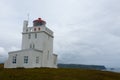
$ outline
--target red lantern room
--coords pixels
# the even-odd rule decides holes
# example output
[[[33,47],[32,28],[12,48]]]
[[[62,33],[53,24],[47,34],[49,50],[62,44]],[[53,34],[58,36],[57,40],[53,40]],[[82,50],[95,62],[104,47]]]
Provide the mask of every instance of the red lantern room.
[[[46,22],[40,18],[38,18],[38,19],[33,21],[33,26],[41,26],[46,24]]]

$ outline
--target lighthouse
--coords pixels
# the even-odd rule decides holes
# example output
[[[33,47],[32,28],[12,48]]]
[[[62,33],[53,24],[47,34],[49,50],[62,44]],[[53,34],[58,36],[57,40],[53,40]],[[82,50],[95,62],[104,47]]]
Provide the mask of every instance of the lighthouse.
[[[7,61],[5,61],[4,68],[21,68],[19,67],[26,68],[34,68],[39,67],[37,68],[44,67],[57,68],[57,55],[53,53],[53,40],[54,38],[53,31],[46,27],[46,21],[45,21],[40,18],[37,19],[33,21],[33,25],[32,27],[28,27],[28,22],[26,19],[23,23],[22,41],[22,43],[21,50],[9,52],[9,56]]]

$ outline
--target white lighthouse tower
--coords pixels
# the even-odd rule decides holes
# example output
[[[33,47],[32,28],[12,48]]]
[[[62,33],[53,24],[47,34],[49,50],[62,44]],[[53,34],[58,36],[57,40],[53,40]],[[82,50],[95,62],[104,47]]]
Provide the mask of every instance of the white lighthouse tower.
[[[39,19],[33,21],[33,25],[32,27],[28,27],[28,21],[24,21],[23,25],[22,40],[22,50],[17,51],[9,52],[9,57],[7,61],[5,62],[4,67],[5,68],[16,68],[20,67],[27,68],[44,67],[58,68],[57,67],[57,55],[55,54],[53,54],[53,37],[54,39],[53,33],[50,29],[46,27],[46,22],[44,21],[40,18],[37,18]]]

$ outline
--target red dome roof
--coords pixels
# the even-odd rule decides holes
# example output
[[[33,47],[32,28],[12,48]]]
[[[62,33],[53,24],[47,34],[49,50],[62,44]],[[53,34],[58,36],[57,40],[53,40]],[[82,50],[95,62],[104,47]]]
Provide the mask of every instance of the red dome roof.
[[[40,18],[38,18],[38,19],[33,21],[33,25],[36,26],[45,25],[47,23],[45,21]]]
[[[35,22],[44,22],[47,23],[45,21],[40,18],[37,18],[39,19],[32,21]]]

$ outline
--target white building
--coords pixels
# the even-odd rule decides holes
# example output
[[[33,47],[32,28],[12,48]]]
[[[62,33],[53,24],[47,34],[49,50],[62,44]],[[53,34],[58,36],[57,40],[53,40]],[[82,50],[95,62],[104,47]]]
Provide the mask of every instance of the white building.
[[[46,27],[46,22],[42,20],[40,19],[42,18],[38,18],[38,20],[34,20],[33,22],[33,26],[32,27],[28,27],[28,21],[25,20],[23,24],[22,41],[22,50],[10,52],[8,53],[9,55],[9,57],[7,61],[5,62],[4,67],[5,68],[21,68],[19,67],[24,68],[22,67],[27,68],[31,68],[42,67],[46,67],[57,68],[57,55],[55,54],[53,54],[53,37],[54,39],[53,33],[50,29]]]

